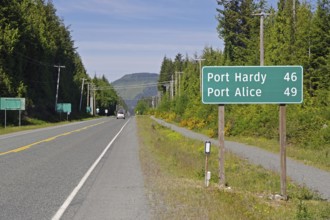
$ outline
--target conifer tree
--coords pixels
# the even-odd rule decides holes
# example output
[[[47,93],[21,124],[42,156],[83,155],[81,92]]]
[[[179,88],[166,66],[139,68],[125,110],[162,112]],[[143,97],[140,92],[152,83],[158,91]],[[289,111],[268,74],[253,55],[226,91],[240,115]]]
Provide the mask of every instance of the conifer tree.
[[[329,64],[328,64],[330,53],[330,31],[329,33],[330,27],[330,0],[319,0],[316,11],[314,17],[312,21],[311,44],[311,57],[312,61],[311,66],[311,77],[310,75],[311,86],[314,90],[319,89],[328,89],[330,85],[330,79]]]
[[[219,36],[224,42],[225,46],[224,50],[225,60],[225,65],[242,65],[255,64],[258,51],[257,40],[259,31],[258,18],[252,15],[258,10],[258,6],[254,4],[252,0],[237,0],[233,1],[225,0],[218,0],[217,3],[221,7],[217,9],[218,13],[217,20],[218,18],[219,24],[217,30],[218,30]]]
[[[170,84],[169,83],[171,80],[172,74],[174,74],[174,68],[173,61],[165,56],[161,65],[160,74],[158,82],[159,82],[159,87],[158,89],[164,93],[165,91],[166,93],[166,84]]]

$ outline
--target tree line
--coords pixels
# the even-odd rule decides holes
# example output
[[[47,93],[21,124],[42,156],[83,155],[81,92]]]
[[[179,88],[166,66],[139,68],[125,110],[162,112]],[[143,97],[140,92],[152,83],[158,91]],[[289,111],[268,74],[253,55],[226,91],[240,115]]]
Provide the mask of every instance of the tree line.
[[[39,0],[2,0],[0,3],[0,97],[19,97],[26,98],[26,107],[25,116],[35,118],[46,120],[54,120],[57,118],[55,112],[55,99],[58,73],[58,69],[54,65],[66,66],[61,69],[60,82],[58,97],[58,103],[64,102],[72,104],[73,115],[78,115],[79,111],[81,86],[83,77],[88,82],[98,86],[106,87],[109,89],[98,91],[96,95],[97,106],[104,108],[115,108],[119,98],[117,94],[105,77],[96,77],[92,78],[88,75],[75,46],[70,31],[70,26],[66,26],[63,20],[56,15],[56,9],[51,1]],[[84,97],[83,102],[83,112],[86,107],[86,102]],[[85,84],[84,96],[85,98],[87,90]]]
[[[218,5],[216,9],[218,22],[217,31],[224,44],[224,50],[215,49],[211,47],[205,47],[201,55],[195,54],[193,59],[179,53],[174,59],[166,57],[162,60],[158,89],[163,92],[162,100],[155,113],[170,120],[176,120],[182,125],[194,129],[206,131],[209,136],[216,137],[218,132],[217,105],[205,105],[201,103],[200,82],[200,67],[198,61],[201,57],[202,66],[260,66],[259,49],[260,17],[253,15],[262,12],[268,14],[264,18],[264,44],[265,52],[264,65],[272,66],[279,65],[302,65],[304,70],[304,100],[302,104],[293,104],[287,106],[287,131],[289,143],[297,144],[303,147],[308,147],[318,149],[329,149],[330,143],[330,20],[330,0],[318,0],[314,6],[306,1],[290,0],[279,0],[276,8],[268,7],[265,1],[241,0],[217,0]],[[278,105],[226,105],[226,119],[225,131],[227,136],[253,136],[274,139],[278,138]],[[170,92],[172,77],[180,86],[174,86],[174,95]]]

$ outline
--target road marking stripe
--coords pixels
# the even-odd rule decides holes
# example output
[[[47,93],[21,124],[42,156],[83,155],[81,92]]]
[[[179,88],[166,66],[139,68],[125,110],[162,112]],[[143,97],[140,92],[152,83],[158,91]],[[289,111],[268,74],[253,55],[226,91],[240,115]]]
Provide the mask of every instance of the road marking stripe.
[[[113,143],[123,130],[130,120],[130,118],[123,126],[111,141],[106,147],[101,154],[89,169],[78,184],[67,198],[65,201],[53,217],[52,220],[60,220],[60,219],[68,207],[71,203],[74,198],[87,180],[90,175],[103,157],[107,152]]]
[[[92,127],[105,123],[105,121],[99,123],[86,126],[82,128],[61,134],[55,136],[39,141],[32,143],[28,145],[23,146],[15,149],[4,152],[0,152],[0,156],[5,155],[11,153],[15,153],[23,151],[28,149],[32,147],[33,146],[37,145],[41,143],[49,142],[55,140],[57,138],[64,136],[70,135],[70,134],[79,132],[89,128]]]

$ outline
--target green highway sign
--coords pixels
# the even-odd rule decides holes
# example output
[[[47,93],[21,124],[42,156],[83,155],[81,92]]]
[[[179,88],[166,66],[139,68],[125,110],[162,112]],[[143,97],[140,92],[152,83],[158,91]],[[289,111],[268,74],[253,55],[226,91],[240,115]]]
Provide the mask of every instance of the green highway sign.
[[[25,98],[17,98],[7,97],[3,97],[1,98],[0,99],[0,110],[25,110]]]
[[[300,66],[205,66],[202,70],[202,103],[207,104],[276,104],[303,103],[303,68]]]
[[[56,111],[60,113],[64,112],[65,113],[71,113],[71,103],[58,103],[56,107]]]

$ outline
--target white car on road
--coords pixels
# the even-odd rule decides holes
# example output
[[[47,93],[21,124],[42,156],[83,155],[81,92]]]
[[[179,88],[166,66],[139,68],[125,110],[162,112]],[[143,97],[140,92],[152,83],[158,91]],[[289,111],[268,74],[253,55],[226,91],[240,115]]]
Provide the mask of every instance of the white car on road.
[[[116,114],[117,119],[125,119],[125,114],[124,110],[118,110],[117,115]]]

